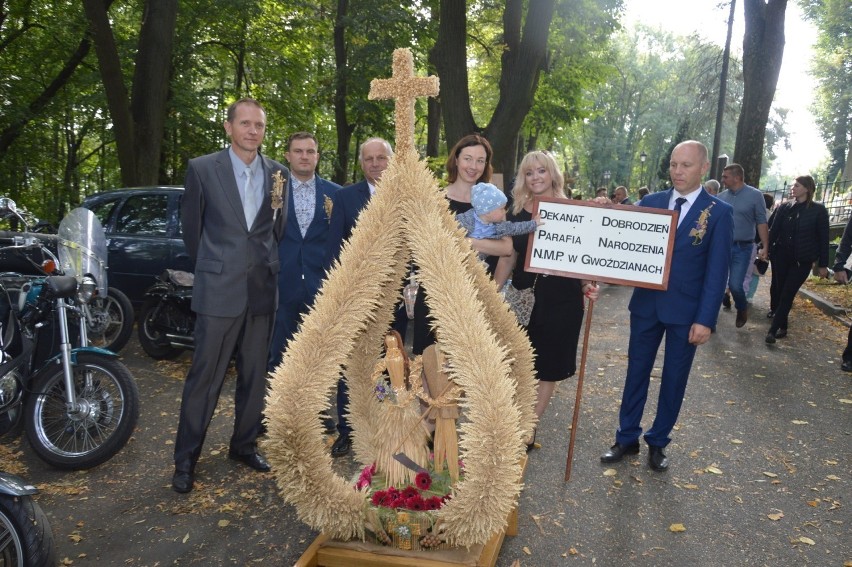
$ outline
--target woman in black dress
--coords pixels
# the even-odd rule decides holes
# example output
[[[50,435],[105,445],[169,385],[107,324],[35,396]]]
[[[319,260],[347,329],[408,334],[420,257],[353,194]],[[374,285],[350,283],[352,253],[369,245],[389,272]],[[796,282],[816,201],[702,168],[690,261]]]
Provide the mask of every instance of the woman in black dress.
[[[535,302],[527,329],[530,341],[536,353],[535,368],[538,381],[537,399],[535,411],[538,417],[542,416],[555,390],[556,383],[575,375],[577,349],[584,312],[584,297],[597,298],[599,289],[593,282],[563,277],[542,275],[524,271],[528,235],[513,237],[514,254],[498,261],[494,278],[500,289],[511,276],[514,287],[521,289],[534,287]],[[548,152],[534,151],[527,154],[521,162],[513,191],[513,206],[506,220],[524,221],[532,219],[534,197],[551,197],[566,198],[563,187],[563,177],[555,160]]]
[[[791,188],[792,200],[779,206],[769,219],[769,254],[772,271],[770,291],[770,314],[772,323],[764,341],[771,344],[787,335],[789,313],[798,290],[807,278],[815,261],[819,277],[826,278],[828,274],[829,222],[827,210],[821,203],[814,202],[815,182],[810,175],[797,177]]]
[[[465,212],[472,208],[471,199],[471,189],[474,184],[481,182],[489,182],[492,174],[491,162],[493,153],[489,142],[483,137],[477,134],[471,134],[460,139],[449,153],[446,167],[448,172],[449,185],[445,188],[445,195],[449,202],[449,209],[454,215]],[[435,339],[430,327],[432,321],[429,315],[425,290],[421,284],[415,303],[412,352],[416,355],[421,354],[426,347],[434,343]],[[473,249],[488,256],[508,256],[512,251],[512,242],[508,236],[501,239],[466,239]]]

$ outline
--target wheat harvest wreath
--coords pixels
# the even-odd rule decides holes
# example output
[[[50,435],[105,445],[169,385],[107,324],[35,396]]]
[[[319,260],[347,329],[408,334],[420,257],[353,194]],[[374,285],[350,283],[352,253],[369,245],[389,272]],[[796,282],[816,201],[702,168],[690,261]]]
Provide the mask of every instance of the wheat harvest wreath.
[[[337,540],[396,538],[410,542],[419,524],[424,532],[414,539],[416,548],[482,545],[506,526],[506,519],[516,504],[521,489],[523,445],[535,425],[533,355],[529,341],[465,239],[435,178],[413,149],[414,97],[424,94],[437,95],[437,78],[432,93],[423,78],[414,77],[411,52],[398,49],[393,54],[393,79],[372,82],[371,98],[396,98],[397,150],[325,283],[271,379],[267,402],[268,439],[263,443],[282,497],[295,507],[299,520]],[[458,445],[463,474],[455,482],[425,467],[409,486],[378,486],[382,473],[373,466],[380,454],[391,451],[388,412],[397,410],[377,395],[375,369],[381,364],[385,334],[390,325],[410,260],[419,267],[419,282],[429,291],[428,302],[447,374],[460,394],[456,401],[463,416],[459,421]],[[355,458],[364,468],[357,480],[337,476],[323,438],[319,415],[326,407],[344,367],[350,394],[349,408]],[[439,484],[445,495],[437,499],[433,492]]]

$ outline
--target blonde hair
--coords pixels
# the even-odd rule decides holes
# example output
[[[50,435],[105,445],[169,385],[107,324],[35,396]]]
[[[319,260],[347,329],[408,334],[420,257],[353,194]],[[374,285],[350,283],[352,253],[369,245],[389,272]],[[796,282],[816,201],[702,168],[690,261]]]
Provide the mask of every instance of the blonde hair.
[[[514,186],[512,191],[513,201],[512,214],[518,214],[532,197],[532,193],[526,183],[526,173],[538,166],[542,166],[550,173],[552,197],[567,198],[564,189],[564,178],[556,161],[552,154],[546,151],[532,151],[525,155],[520,164]]]

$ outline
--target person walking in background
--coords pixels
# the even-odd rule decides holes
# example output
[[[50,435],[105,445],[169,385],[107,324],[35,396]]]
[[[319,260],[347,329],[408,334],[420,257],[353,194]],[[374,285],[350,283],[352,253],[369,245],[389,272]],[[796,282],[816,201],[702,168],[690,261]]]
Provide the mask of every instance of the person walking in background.
[[[317,139],[313,134],[306,132],[296,132],[289,137],[285,155],[291,171],[289,196],[286,204],[288,212],[284,233],[278,248],[279,259],[281,268],[278,277],[279,304],[276,314],[269,357],[269,371],[273,370],[280,362],[283,351],[294,334],[303,315],[310,307],[325,275],[325,265],[332,198],[341,186],[318,177],[316,170],[320,156]]]
[[[642,187],[638,189],[637,194],[638,200],[642,199],[646,196],[650,194],[650,190],[646,187]]]
[[[835,256],[835,264],[833,268],[834,274],[834,280],[841,284],[849,284],[852,273],[852,264],[848,268],[849,261],[852,254],[852,218],[850,218],[845,228]],[[847,343],[842,355],[841,370],[848,372],[852,372],[852,325],[848,331]]]
[[[628,205],[632,204],[630,199],[628,199],[627,188],[623,186],[617,186],[614,192],[614,203],[617,204]]]
[[[584,313],[584,296],[596,301],[599,291],[596,283],[565,277],[542,275],[524,271],[528,240],[527,235],[513,237],[513,253],[498,260],[494,279],[499,289],[511,278],[516,289],[534,288],[535,299],[527,330],[531,344],[536,353],[535,370],[538,382],[535,413],[541,419],[553,395],[557,383],[574,375],[577,368],[576,355]],[[513,206],[507,218],[513,222],[531,221],[535,197],[566,198],[559,166],[549,152],[534,151],[527,154],[521,162],[513,192]],[[528,450],[534,446],[535,435],[528,443]]]
[[[767,258],[768,243],[768,233],[765,202],[761,192],[743,182],[744,172],[741,165],[734,163],[725,167],[722,174],[722,181],[726,188],[717,197],[733,207],[734,223],[734,233],[730,256],[730,269],[728,285],[737,313],[735,324],[737,328],[743,327],[748,320],[748,303],[744,287],[745,277],[751,265],[756,230],[762,245],[758,257],[764,260]],[[726,300],[725,305],[730,307],[730,302]]]
[[[709,194],[714,196],[718,194],[720,187],[720,183],[714,179],[710,179],[704,182],[704,188]]]
[[[827,278],[829,231],[829,220],[827,211],[823,204],[812,201],[817,187],[811,175],[796,177],[791,189],[792,199],[778,207],[770,218],[769,245],[769,256],[772,270],[770,292],[770,311],[768,315],[773,319],[765,339],[766,344],[774,344],[776,340],[787,336],[789,313],[798,290],[807,278],[815,261],[819,277]]]
[[[638,206],[679,211],[677,229],[673,245],[667,290],[635,288],[630,303],[630,332],[627,369],[614,445],[600,457],[602,463],[620,462],[626,454],[638,454],[640,450],[641,420],[648,394],[650,377],[663,336],[666,340],[656,417],[650,429],[643,434],[649,449],[648,462],[651,470],[664,471],[670,464],[664,450],[670,441],[669,435],[677,421],[697,346],[707,342],[718,317],[719,306],[726,284],[733,232],[733,210],[729,205],[703,190],[701,180],[710,167],[706,146],[696,141],[685,141],[675,147],[670,158],[670,174],[674,188],[646,196]]]
[[[338,257],[344,241],[349,238],[360,214],[376,190],[376,186],[388,165],[393,153],[390,143],[382,138],[373,137],[362,143],[359,149],[359,164],[366,179],[341,189],[333,194],[331,201],[331,212],[325,258],[325,266],[327,270]],[[338,436],[331,448],[331,457],[343,457],[351,451],[351,429],[347,416],[349,396],[347,382],[342,378],[338,380],[336,401]],[[404,340],[407,324],[407,320],[403,306],[398,306],[393,327]]]
[[[278,243],[286,215],[286,208],[273,209],[273,190],[279,191],[285,203],[288,171],[282,164],[259,155],[266,128],[266,112],[256,100],[244,98],[229,106],[224,127],[231,140],[230,148],[189,161],[181,207],[181,223],[183,239],[194,268],[195,276],[191,307],[196,314],[194,353],[184,386],[174,452],[175,470],[172,481],[173,490],[185,494],[193,489],[195,469],[231,358],[235,353],[237,372],[234,425],[228,456],[260,472],[270,471],[270,465],[257,450],[256,443],[266,391],[266,364],[273,319],[277,301]]]
[[[744,281],[744,286],[747,300],[750,306],[755,295],[760,282],[768,267],[768,255],[758,261],[763,266],[758,269],[757,261],[759,249],[762,245],[759,241],[759,236],[755,235],[755,249],[752,254],[752,261]],[[768,218],[774,206],[774,197],[768,193],[763,193],[764,200]]]

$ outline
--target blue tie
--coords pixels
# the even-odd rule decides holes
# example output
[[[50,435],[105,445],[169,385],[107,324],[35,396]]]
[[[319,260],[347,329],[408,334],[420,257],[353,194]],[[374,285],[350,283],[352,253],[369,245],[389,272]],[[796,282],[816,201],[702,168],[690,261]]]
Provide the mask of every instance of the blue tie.
[[[680,225],[682,218],[681,211],[682,213],[682,205],[688,201],[685,197],[678,197],[675,202],[675,206],[674,210],[678,212],[678,226]]]

